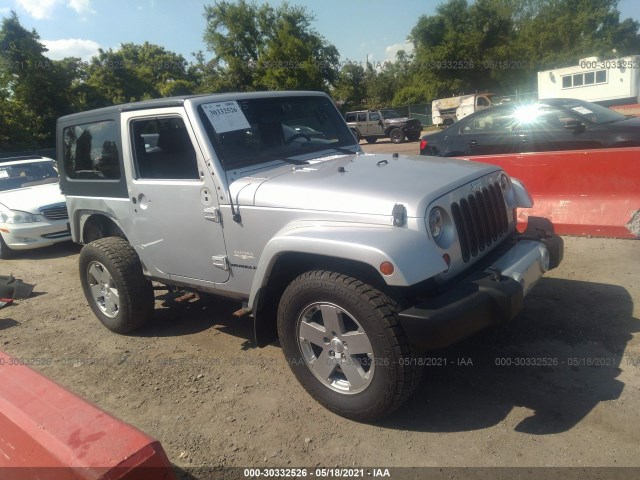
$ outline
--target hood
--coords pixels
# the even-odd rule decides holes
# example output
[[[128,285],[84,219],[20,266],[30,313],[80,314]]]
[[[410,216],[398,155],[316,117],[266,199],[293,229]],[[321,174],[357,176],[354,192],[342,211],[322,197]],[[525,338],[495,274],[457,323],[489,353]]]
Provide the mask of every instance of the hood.
[[[640,127],[640,117],[631,117],[614,123],[604,124],[605,125],[613,128],[620,127],[628,127],[633,130],[638,130]]]
[[[302,166],[282,166],[264,171],[259,175],[241,178],[231,183],[231,192],[238,205],[277,208],[288,208],[346,213],[390,216],[395,203],[406,205],[408,217],[424,217],[427,206],[431,201],[460,186],[500,169],[496,166],[455,159],[420,156],[404,156],[394,157],[390,154],[364,155],[351,155]]]
[[[40,208],[50,205],[65,202],[65,198],[62,194],[58,183],[41,185],[0,192],[0,203],[6,207],[13,210],[18,210],[34,214],[38,214]]]

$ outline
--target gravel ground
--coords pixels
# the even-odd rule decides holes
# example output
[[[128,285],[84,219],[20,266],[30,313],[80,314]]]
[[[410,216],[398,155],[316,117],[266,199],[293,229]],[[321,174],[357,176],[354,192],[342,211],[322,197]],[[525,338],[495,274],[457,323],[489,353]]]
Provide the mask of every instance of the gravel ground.
[[[77,278],[78,247],[67,244],[23,255],[20,259],[2,261],[0,270],[37,285],[33,297],[0,310],[0,349],[18,358],[48,360],[34,368],[161,441],[170,459],[177,467],[332,466],[640,466],[640,439],[636,423],[640,404],[640,355],[638,329],[640,290],[640,242],[604,239],[566,238],[566,261],[542,280],[527,299],[525,309],[509,326],[476,335],[460,345],[431,354],[441,365],[427,368],[424,380],[413,396],[399,411],[379,424],[369,425],[347,421],[324,410],[303,391],[290,372],[277,345],[256,350],[250,343],[251,320],[232,318],[236,304],[206,298],[186,306],[163,307],[159,301],[153,323],[130,337],[113,334],[100,325],[85,302]],[[529,359],[545,359],[557,365],[517,365]]]

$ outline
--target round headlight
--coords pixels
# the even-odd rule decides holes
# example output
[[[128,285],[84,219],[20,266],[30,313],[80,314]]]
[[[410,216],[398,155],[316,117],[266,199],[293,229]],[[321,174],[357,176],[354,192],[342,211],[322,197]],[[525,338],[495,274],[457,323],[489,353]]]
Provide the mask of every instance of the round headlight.
[[[442,234],[444,230],[444,214],[443,210],[439,207],[434,207],[431,211],[429,215],[429,224],[430,232],[434,240],[437,241]]]

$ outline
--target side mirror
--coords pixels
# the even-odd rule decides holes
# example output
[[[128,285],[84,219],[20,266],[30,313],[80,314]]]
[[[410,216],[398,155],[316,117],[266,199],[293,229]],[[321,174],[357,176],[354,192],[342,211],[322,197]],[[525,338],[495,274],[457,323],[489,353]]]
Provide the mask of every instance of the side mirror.
[[[581,122],[579,120],[575,120],[571,119],[564,123],[564,127],[565,129],[574,131],[576,133],[581,132],[585,130],[585,125]]]

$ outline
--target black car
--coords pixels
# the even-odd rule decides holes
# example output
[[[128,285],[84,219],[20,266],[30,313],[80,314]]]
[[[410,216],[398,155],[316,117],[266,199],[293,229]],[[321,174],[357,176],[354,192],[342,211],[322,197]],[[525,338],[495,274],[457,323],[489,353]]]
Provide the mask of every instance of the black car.
[[[522,105],[499,105],[472,114],[439,132],[423,136],[420,145],[420,154],[436,156],[466,156],[545,151],[577,150],[636,146],[640,146],[640,118],[629,118],[602,106],[581,100],[567,99],[545,99],[532,104]]]

